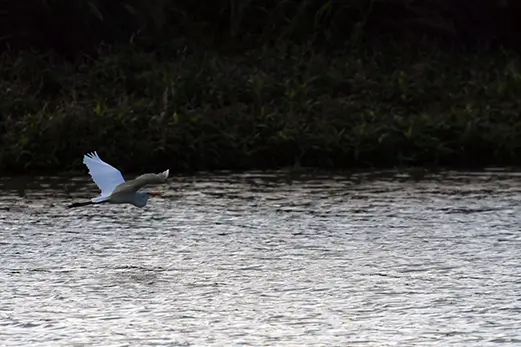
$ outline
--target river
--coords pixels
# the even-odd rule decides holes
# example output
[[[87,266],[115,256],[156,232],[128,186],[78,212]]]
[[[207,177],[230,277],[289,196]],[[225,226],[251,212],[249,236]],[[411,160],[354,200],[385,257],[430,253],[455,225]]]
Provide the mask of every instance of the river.
[[[227,173],[172,177],[167,185],[155,187],[165,196],[151,199],[145,209],[119,205],[104,205],[65,210],[65,204],[95,196],[98,192],[88,177],[9,177],[0,179],[0,346],[419,346],[521,346],[521,174],[498,171],[478,172],[445,172],[417,181],[398,173],[317,174],[309,177],[292,177],[279,173]]]

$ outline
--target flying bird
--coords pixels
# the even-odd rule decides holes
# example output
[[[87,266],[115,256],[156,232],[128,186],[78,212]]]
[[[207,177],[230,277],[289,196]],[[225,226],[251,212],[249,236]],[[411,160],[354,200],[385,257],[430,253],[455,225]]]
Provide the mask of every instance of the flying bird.
[[[141,190],[145,185],[162,183],[166,182],[169,175],[169,169],[163,172],[157,174],[153,173],[147,173],[137,177],[133,180],[125,181],[120,171],[102,160],[95,151],[84,155],[83,163],[86,165],[94,182],[101,191],[100,195],[86,202],[78,202],[66,206],[70,208],[102,203],[121,204],[127,203],[141,208],[145,206],[150,196],[159,196],[162,194],[155,192],[146,192]]]

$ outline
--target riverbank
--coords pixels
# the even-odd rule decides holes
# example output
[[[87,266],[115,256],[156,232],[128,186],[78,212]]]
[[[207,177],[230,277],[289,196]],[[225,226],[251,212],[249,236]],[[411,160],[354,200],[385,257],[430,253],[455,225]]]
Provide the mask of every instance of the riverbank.
[[[467,168],[521,165],[521,72],[518,55],[505,51],[461,52],[426,43],[413,45],[393,43],[376,43],[327,50],[281,42],[276,45],[234,54],[222,54],[184,49],[156,52],[143,52],[132,46],[104,49],[97,60],[73,64],[57,61],[45,54],[29,53],[3,53],[0,57],[1,88],[0,111],[0,170],[4,173],[81,170],[82,154],[96,149],[100,156],[123,170],[139,172],[169,168],[173,171],[228,169],[272,169],[295,166],[335,169],[406,166]]]

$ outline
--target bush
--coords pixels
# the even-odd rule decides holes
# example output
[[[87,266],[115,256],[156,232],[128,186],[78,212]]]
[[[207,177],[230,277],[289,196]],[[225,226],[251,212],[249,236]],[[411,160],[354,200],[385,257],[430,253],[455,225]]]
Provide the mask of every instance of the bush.
[[[225,43],[252,48],[262,44],[283,39],[298,42],[334,43],[360,40],[363,33],[390,34],[409,37],[427,35],[432,38],[458,42],[469,42],[484,40],[504,44],[518,44],[517,35],[521,28],[521,2],[509,0],[268,0],[215,0],[207,1],[173,0],[25,0],[21,1],[3,1],[0,5],[0,40],[11,47],[51,49],[65,56],[75,56],[80,53],[94,54],[99,44],[138,42],[155,49],[159,46],[176,39],[217,47]]]
[[[507,51],[485,51],[478,54],[468,54],[439,48],[431,43],[407,46],[402,44],[371,42],[361,45],[348,45],[325,51],[308,44],[295,45],[281,40],[278,44],[248,50],[242,54],[221,54],[183,49],[172,51],[167,55],[136,50],[135,46],[110,47],[99,51],[97,60],[72,63],[54,60],[52,55],[29,52],[14,54],[7,52],[0,55],[0,91],[0,170],[5,172],[80,169],[82,154],[96,149],[102,157],[117,163],[122,169],[139,171],[169,168],[176,170],[277,168],[294,165],[329,168],[378,167],[408,165],[469,167],[487,165],[520,165],[519,148],[521,144],[521,76],[518,56]]]

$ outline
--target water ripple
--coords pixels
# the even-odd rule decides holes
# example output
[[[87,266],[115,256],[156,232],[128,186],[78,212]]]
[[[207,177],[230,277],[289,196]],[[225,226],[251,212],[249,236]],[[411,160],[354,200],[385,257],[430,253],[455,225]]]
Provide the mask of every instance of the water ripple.
[[[70,210],[63,207],[73,199],[86,199],[97,193],[91,182],[81,179],[68,180],[62,177],[3,178],[0,183],[4,193],[0,201],[0,326],[5,346],[405,346],[476,346],[515,345],[521,343],[521,280],[518,188],[518,174],[494,171],[478,173],[441,173],[417,183],[402,175],[354,174],[349,176],[321,175],[300,178],[256,173],[175,177],[163,189],[166,198],[152,200],[144,210],[128,206],[99,206]]]

